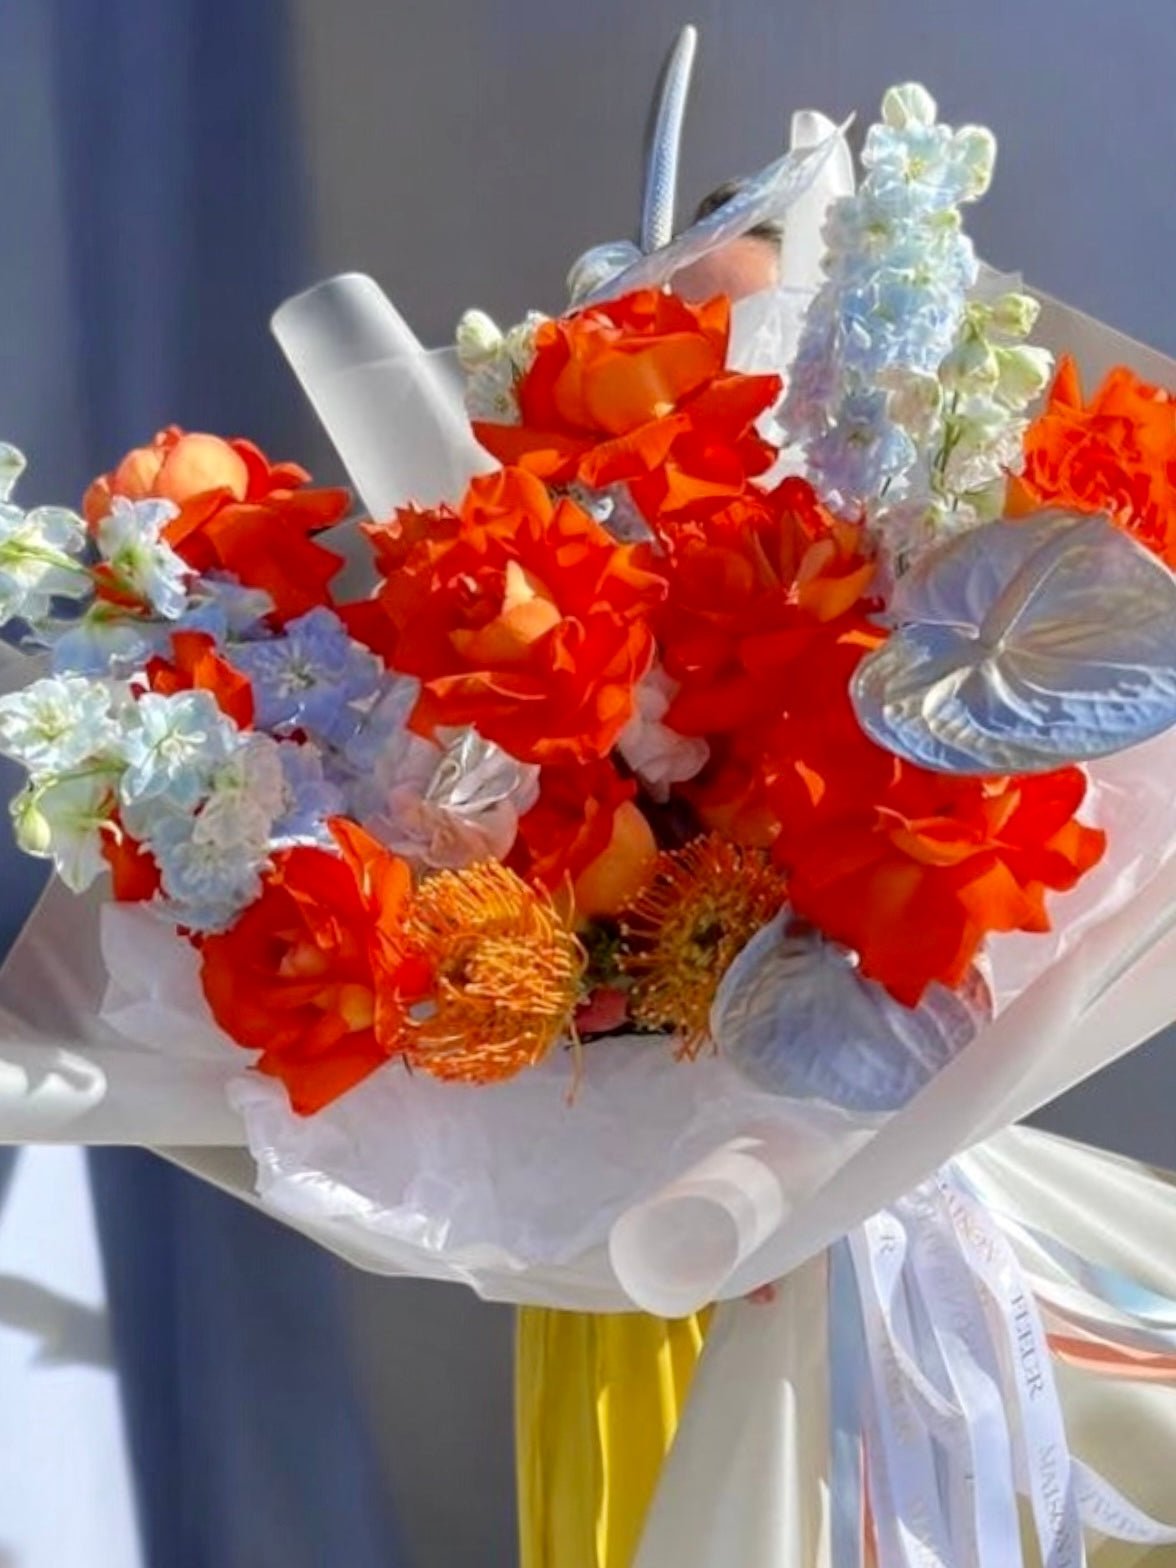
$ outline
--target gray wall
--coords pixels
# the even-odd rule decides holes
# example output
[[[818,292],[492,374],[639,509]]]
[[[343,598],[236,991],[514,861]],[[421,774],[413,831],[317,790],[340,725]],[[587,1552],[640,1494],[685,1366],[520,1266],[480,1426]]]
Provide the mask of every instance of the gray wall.
[[[321,221],[321,258],[326,268],[360,267],[376,274],[425,336],[443,337],[460,308],[475,302],[506,314],[557,300],[566,263],[588,243],[626,233],[634,222],[642,128],[650,88],[664,51],[682,22],[697,22],[703,34],[686,147],[685,195],[697,196],[731,172],[756,167],[780,146],[791,110],[807,105],[867,122],[887,84],[920,79],[937,95],[945,118],[992,125],[1003,144],[995,188],[975,214],[973,229],[987,258],[1159,347],[1176,353],[1176,321],[1170,283],[1176,236],[1173,166],[1176,149],[1176,9],[1169,0],[696,0],[430,0],[294,0],[302,42],[307,138]]]

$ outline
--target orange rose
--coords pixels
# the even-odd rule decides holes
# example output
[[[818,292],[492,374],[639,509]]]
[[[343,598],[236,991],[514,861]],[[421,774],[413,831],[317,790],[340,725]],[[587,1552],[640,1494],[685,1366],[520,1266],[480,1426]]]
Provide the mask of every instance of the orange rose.
[[[400,930],[412,883],[407,867],[351,823],[336,819],[331,826],[341,854],[305,845],[278,852],[260,895],[225,933],[200,938],[202,987],[218,1024],[243,1047],[261,1052],[258,1068],[285,1083],[294,1111],[309,1115],[337,1098],[405,1048],[405,998],[420,996],[428,979],[419,961],[407,957]]]
[[[933,980],[955,988],[963,979],[988,932],[1049,930],[1045,893],[1070,889],[1102,855],[1106,836],[1074,820],[1085,793],[1086,779],[1077,767],[1032,777],[987,779],[952,777],[917,768],[878,748],[859,730],[847,697],[838,709],[812,721],[782,726],[775,739],[770,792],[779,826],[773,853],[788,876],[790,903],[797,914],[860,955],[862,973],[878,981],[902,1002],[913,1007]]]
[[[257,447],[244,440],[227,441],[212,435],[185,432],[173,426],[158,433],[150,445],[130,452],[115,469],[91,483],[82,506],[92,525],[108,514],[113,496],[138,500],[154,496],[171,502],[180,509],[165,531],[165,539],[195,571],[225,570],[244,584],[270,593],[279,622],[294,618],[329,600],[329,583],[342,565],[340,558],[311,539],[312,534],[338,521],[348,509],[348,493],[340,489],[304,490],[310,475],[295,463],[272,464]]]
[[[158,866],[153,856],[136,840],[130,837],[116,820],[102,836],[101,847],[103,856],[111,870],[113,898],[120,902],[139,902],[152,900],[161,887],[161,878]]]
[[[714,736],[769,722],[802,702],[822,707],[825,691],[841,692],[863,646],[877,645],[882,635],[867,619],[865,597],[875,571],[858,529],[835,521],[821,506],[807,481],[787,478],[775,491],[745,496],[698,525],[681,525],[670,544],[669,595],[656,624],[663,663],[680,688],[665,721],[682,734]],[[794,678],[793,666],[804,656],[807,675],[803,685]],[[821,651],[808,657],[815,644]]]
[[[541,774],[539,800],[519,821],[519,834],[510,862],[520,875],[556,895],[569,889],[578,916],[595,919],[614,914],[642,887],[658,855],[654,835],[640,808],[635,804],[636,784],[632,779],[622,779],[608,759],[594,759],[585,763],[545,768]]]
[[[1024,471],[1010,482],[1010,510],[1016,514],[1054,505],[1106,515],[1176,569],[1176,402],[1170,392],[1142,381],[1124,366],[1111,371],[1087,403],[1084,399],[1075,362],[1066,357],[1061,363],[1045,410],[1026,432]]]
[[[255,716],[252,686],[248,678],[218,655],[214,638],[204,633],[187,631],[174,633],[171,638],[172,660],[156,657],[147,661],[146,672],[151,689],[168,695],[185,690],[206,690],[212,693],[220,709],[242,729],[251,728]]]
[[[419,678],[423,685],[411,722],[422,734],[441,726],[471,726],[521,760],[545,763],[606,756],[634,710],[633,689],[649,667],[654,646],[647,620],[666,590],[645,550],[620,545],[571,501],[553,502],[539,480],[519,470],[507,470],[473,480],[459,515],[439,513],[435,534],[424,526],[396,571],[378,590],[379,607],[391,626],[383,647],[396,669]]]
[[[636,796],[636,783],[631,779],[622,779],[609,759],[594,759],[585,762],[544,768],[541,773],[539,795],[534,806],[519,819],[519,834],[509,863],[528,881],[555,893],[582,873],[608,847],[618,809]]]
[[[534,360],[517,387],[521,423],[508,426],[476,421],[474,428],[480,442],[503,463],[521,466],[558,486],[577,479],[592,487],[645,478],[667,468],[678,492],[689,493],[692,477],[705,486],[723,475],[728,487],[742,488],[747,476],[767,469],[775,454],[750,431],[755,419],[778,398],[781,384],[776,376],[749,376],[725,370],[731,307],[723,297],[695,306],[662,291],[649,288],[544,324],[536,335]]]

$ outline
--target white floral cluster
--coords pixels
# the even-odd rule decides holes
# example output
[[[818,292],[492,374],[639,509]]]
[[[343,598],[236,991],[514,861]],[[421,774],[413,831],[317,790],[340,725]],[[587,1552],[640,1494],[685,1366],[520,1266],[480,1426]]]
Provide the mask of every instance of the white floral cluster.
[[[39,507],[26,512],[11,500],[15,485],[26,466],[26,460],[16,448],[0,442],[0,626],[17,619],[35,627],[49,618],[55,600],[79,600],[92,592],[91,574],[81,560],[87,544],[85,526],[78,514],[60,507]]]
[[[1000,516],[1009,475],[1021,469],[1027,408],[1042,394],[1053,370],[1053,357],[1047,349],[1024,342],[1036,322],[1039,306],[1032,297],[1012,290],[987,301],[976,299],[968,304],[954,342],[934,376],[909,372],[890,381],[890,417],[904,428],[923,453],[924,486],[904,501],[878,510],[874,521],[891,560],[900,571],[932,543]]]
[[[501,424],[517,424],[520,418],[516,389],[518,382],[530,367],[534,358],[536,333],[548,318],[537,312],[529,312],[523,320],[504,333],[485,312],[471,309],[463,314],[456,331],[456,344],[459,361],[467,377],[465,402],[471,418]]]

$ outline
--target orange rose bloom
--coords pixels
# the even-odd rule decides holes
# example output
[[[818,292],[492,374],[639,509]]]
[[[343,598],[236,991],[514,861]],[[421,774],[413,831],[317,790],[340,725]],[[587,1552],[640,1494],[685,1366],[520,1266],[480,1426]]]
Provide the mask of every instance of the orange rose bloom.
[[[408,868],[355,826],[339,819],[330,824],[341,854],[303,845],[278,852],[259,896],[225,933],[200,938],[202,986],[217,1023],[243,1047],[261,1052],[258,1069],[284,1082],[294,1111],[309,1115],[336,1099],[405,1048],[405,1002],[422,994],[428,978],[420,961],[407,956],[401,931],[412,882]]]
[[[1053,505],[1104,514],[1176,569],[1176,401],[1171,392],[1142,381],[1124,366],[1111,371],[1088,402],[1084,401],[1077,368],[1069,357],[1062,359],[1045,411],[1031,424],[1024,441],[1025,461],[1023,473],[1010,482],[1010,508],[1015,514]]]
[[[582,920],[614,915],[646,881],[658,853],[652,829],[635,800],[636,781],[622,778],[609,759],[594,759],[584,763],[545,768],[541,774],[539,799],[522,818],[510,863],[523,878],[557,896],[570,891],[575,910]]]
[[[913,1007],[933,980],[957,988],[988,932],[1049,930],[1045,892],[1070,889],[1103,854],[1105,835],[1074,820],[1087,788],[1084,774],[1073,767],[1034,777],[964,778],[929,772],[902,761],[874,745],[859,728],[847,698],[823,720],[782,726],[776,737],[771,793],[779,827],[773,853],[788,876],[790,903],[798,915],[860,955],[862,973],[878,981],[902,1002]]]
[[[800,702],[820,710],[828,693],[842,692],[863,647],[876,646],[883,636],[867,619],[865,598],[875,570],[856,527],[838,522],[823,508],[807,481],[788,478],[774,491],[741,498],[698,525],[682,524],[671,541],[667,599],[656,626],[665,669],[681,686],[665,720],[670,727],[686,735],[714,736],[773,721]],[[795,679],[794,665],[805,659],[805,681]]]
[[[540,778],[540,794],[534,806],[520,818],[518,836],[509,863],[526,880],[555,893],[578,877],[609,846],[617,811],[637,794],[634,780],[622,778],[608,759],[593,759],[583,763],[543,768]]]
[[[400,566],[378,591],[378,604],[389,624],[387,639],[376,643],[399,671],[420,678],[423,687],[410,722],[425,735],[439,726],[470,725],[520,760],[547,763],[605,757],[633,712],[633,689],[652,661],[653,639],[647,620],[666,589],[643,548],[620,545],[571,501],[554,503],[537,478],[515,469],[473,479],[459,515],[437,513],[435,530],[423,521]]]
[[[171,661],[156,656],[147,662],[146,671],[151,690],[168,695],[187,690],[206,690],[212,693],[220,709],[242,729],[251,728],[254,717],[254,702],[251,681],[217,653],[215,640],[208,634],[191,631],[175,632],[171,637],[172,654]]]
[[[158,433],[150,445],[131,451],[114,470],[91,483],[83,502],[84,515],[93,525],[108,513],[115,495],[138,501],[153,496],[173,502],[180,510],[164,531],[164,538],[195,571],[224,570],[248,586],[266,591],[274,601],[276,618],[283,623],[329,601],[329,583],[342,565],[341,558],[312,540],[312,534],[338,521],[348,509],[348,493],[341,489],[304,489],[310,475],[295,463],[272,464],[251,442],[183,431],[174,425]]]
[[[477,439],[504,464],[516,464],[559,486],[577,479],[594,488],[647,477],[665,469],[679,498],[690,493],[692,479],[704,488],[721,480],[729,493],[769,466],[775,453],[750,430],[755,419],[779,397],[781,382],[776,376],[750,376],[725,370],[731,307],[724,297],[695,306],[661,290],[646,289],[543,324],[536,335],[534,359],[517,388],[521,420],[517,426],[475,422]]]

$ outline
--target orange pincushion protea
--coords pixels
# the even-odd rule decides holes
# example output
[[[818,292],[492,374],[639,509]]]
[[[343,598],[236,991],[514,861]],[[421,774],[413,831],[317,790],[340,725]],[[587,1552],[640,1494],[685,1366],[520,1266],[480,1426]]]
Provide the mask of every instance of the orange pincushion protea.
[[[180,510],[164,531],[164,539],[197,572],[220,570],[234,574],[242,584],[270,594],[277,619],[284,622],[330,601],[329,584],[342,565],[341,558],[314,541],[310,535],[338,521],[348,509],[348,493],[341,489],[305,489],[310,474],[294,463],[271,463],[253,443],[170,427],[160,431],[149,445],[130,452],[117,467],[90,484],[82,506],[91,525],[106,516],[116,495],[135,500],[156,497],[172,502]]]
[[[413,727],[428,735],[438,727],[470,725],[521,761],[566,762],[606,756],[634,711],[634,688],[649,667],[654,647],[648,619],[666,590],[645,548],[620,545],[571,501],[554,502],[537,478],[515,469],[474,479],[458,516],[442,512],[435,532],[428,527],[427,514],[411,514],[411,536],[401,544],[385,540],[377,553],[402,563],[380,588],[377,607],[391,629],[387,639],[370,639],[401,672],[418,677],[423,685],[412,718]],[[352,618],[352,631],[371,633],[369,614],[362,625]]]
[[[697,838],[681,849],[661,853],[646,887],[622,912],[623,968],[634,980],[629,1012],[636,1022],[649,1029],[671,1031],[681,1037],[683,1055],[695,1056],[708,1037],[710,1010],[721,979],[741,949],[779,910],[786,900],[786,883],[765,852],[741,847],[715,836]]]
[[[728,372],[725,367],[730,324],[730,303],[721,297],[696,306],[658,289],[647,289],[547,322],[536,333],[534,360],[517,387],[521,423],[514,426],[475,422],[477,438],[500,462],[522,466],[554,485],[579,481],[595,488],[670,472],[674,503],[709,493],[718,482],[727,494],[742,488],[749,476],[768,469],[775,454],[753,431],[754,420],[780,396],[780,378]]]
[[[413,1009],[410,1026],[410,1061],[438,1078],[483,1083],[504,1080],[541,1061],[569,1029],[580,995],[586,955],[550,900],[498,862],[487,862],[456,872],[443,872],[425,881],[414,898],[405,927],[406,939],[433,975],[429,998]]]

